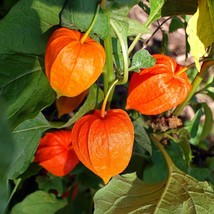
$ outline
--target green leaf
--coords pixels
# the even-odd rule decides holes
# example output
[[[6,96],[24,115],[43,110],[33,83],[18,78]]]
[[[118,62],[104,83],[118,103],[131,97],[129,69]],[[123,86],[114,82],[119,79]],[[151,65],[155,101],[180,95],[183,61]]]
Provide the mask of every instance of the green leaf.
[[[4,17],[8,12],[19,0],[2,0],[0,3],[0,19]]]
[[[127,36],[133,36],[139,34],[139,33],[144,34],[149,34],[150,32],[149,28],[147,27],[143,24],[136,20],[128,18],[128,14],[131,8],[139,2],[139,0],[129,0],[125,1],[123,0],[119,0],[114,2],[111,7],[110,14],[111,19],[117,20],[121,28],[125,29]],[[114,36],[114,31],[113,34]]]
[[[136,173],[129,173],[131,174],[126,174],[122,176],[116,176],[104,187],[98,191],[96,193],[94,197],[95,209],[94,214],[112,214],[121,213],[125,214],[132,213],[137,213],[137,211],[141,211],[140,213],[144,213],[141,207],[147,207],[145,214],[146,213],[153,213],[154,209],[160,198],[164,189],[165,182],[150,185],[145,183],[137,178]]]
[[[144,168],[143,175],[142,177],[145,183],[151,184],[153,183],[157,183],[161,182],[167,178],[168,172],[166,162],[161,152],[152,144],[153,145],[152,150],[152,154],[150,158],[151,159],[147,159],[148,163],[147,164]]]
[[[103,101],[104,95],[103,91],[95,84],[90,87],[89,94],[86,100],[82,106],[80,108],[68,122],[62,125],[57,125],[57,123],[51,123],[52,127],[55,128],[59,128],[68,127],[75,123],[76,121],[90,111],[94,110],[99,104]]]
[[[145,130],[143,126],[143,124],[142,117],[139,117],[138,119],[133,122],[135,133],[135,143],[136,141],[139,145],[139,146],[143,148],[151,154],[152,154],[152,148],[150,139]]]
[[[212,202],[214,199],[214,192],[207,182],[200,182],[188,175],[187,175],[176,168],[176,167],[172,166],[172,174],[167,183],[167,187],[164,192],[161,198],[161,202],[158,207],[158,210],[160,210],[160,213],[164,213],[168,212],[171,213],[175,212],[186,213],[190,214],[193,213],[212,213],[213,207]]]
[[[189,165],[191,158],[191,149],[189,141],[190,138],[189,133],[186,129],[182,128],[175,130],[175,133],[178,135],[177,138],[174,139],[174,141],[180,145],[183,151],[183,152],[187,165]]]
[[[161,144],[157,141],[159,147],[164,155],[165,159],[166,159],[170,175],[167,180],[156,184],[147,184],[137,178],[135,174],[129,174],[114,177],[107,185],[96,193],[94,197],[95,209],[94,213],[97,214],[135,213],[157,213],[161,214],[170,213],[183,213],[187,214],[198,213],[212,213],[213,208],[214,192],[211,186],[206,182],[201,182],[186,174],[179,170],[173,163]]]
[[[76,29],[81,31],[84,32],[88,29],[92,21],[95,14],[98,3],[98,1],[96,0],[86,0],[88,1],[82,0],[73,0],[71,1],[67,1],[66,5],[62,12],[61,17],[61,22],[62,26],[67,27],[72,29]],[[100,38],[104,39],[108,35],[109,29],[109,20],[106,14],[100,9],[96,22],[91,31],[91,33],[97,34]]]
[[[131,3],[127,4],[128,3],[123,1],[123,4],[121,1],[121,4],[118,4],[114,2],[111,6],[110,15],[111,21],[113,21],[115,25],[117,25],[118,31],[124,34],[124,38],[125,40],[126,36],[131,36],[136,35],[140,33],[144,33],[145,34],[150,33],[150,31],[145,25],[141,23],[136,20],[130,19],[128,18],[128,14],[131,8],[136,4],[137,4],[138,1],[128,1]],[[113,29],[111,29],[111,35],[114,37],[116,37],[116,35]]]
[[[128,34],[128,36],[132,36],[140,34],[150,34],[151,32],[148,27],[147,27],[143,24],[136,20],[132,19],[129,19],[127,20],[129,25],[128,28],[127,36]]]
[[[213,29],[214,29],[214,16],[213,12],[214,8],[214,1],[212,0],[208,0],[209,13],[211,14],[209,14],[211,18],[211,21]]]
[[[10,128],[8,122],[6,118],[6,110],[5,105],[0,99],[0,105],[1,109],[0,114],[0,191],[0,213],[4,213],[4,210],[6,206],[8,197],[9,195],[9,189],[7,177],[8,169],[9,165],[13,162],[14,148],[13,140],[12,138]]]
[[[128,32],[128,36],[136,35],[140,33],[143,35],[144,34],[149,34],[151,33],[150,29],[143,24],[136,20],[132,19],[128,19],[129,27]]]
[[[203,112],[201,108],[195,113],[195,114],[194,118],[190,121],[186,121],[185,126],[188,131],[189,131],[190,135],[191,141],[193,144],[197,144],[198,142],[198,138],[201,126],[200,128],[200,121],[203,114]]]
[[[191,53],[195,60],[198,71],[200,71],[200,65],[199,61],[201,57],[202,57],[206,54],[207,50],[208,47],[211,46],[214,41],[214,13],[213,15],[214,8],[214,4],[209,0],[202,0],[204,1],[199,1],[198,7],[196,12],[190,19],[188,23],[186,31],[189,37],[188,36],[188,41],[190,45]]]
[[[29,195],[21,202],[15,205],[12,210],[10,214],[30,214],[28,213],[35,214],[39,214],[43,213],[48,214],[55,214],[59,209],[63,208],[66,204],[67,203],[66,200],[58,199],[57,200],[54,194],[50,194],[42,191],[37,191]]]
[[[151,0],[149,1],[150,3],[150,13],[145,25],[148,26],[153,22],[161,17],[161,10],[164,4],[164,1],[166,0]]]
[[[51,190],[56,190],[58,194],[58,195],[62,195],[63,191],[64,193],[64,188],[63,181],[61,177],[58,177],[50,175],[51,176],[38,176],[36,177],[36,181],[38,184],[40,190],[44,190],[45,192],[49,192]]]
[[[121,34],[123,36],[124,40],[127,39],[128,31],[129,27],[127,13],[128,15],[129,8],[127,7],[122,7],[118,8],[112,8],[110,15],[111,20],[116,26],[118,30]],[[113,37],[117,37],[113,29],[111,29],[111,34]]]
[[[15,143],[15,152],[13,161],[8,170],[8,178],[16,178],[25,171],[33,160],[34,155],[40,139],[44,131],[51,128],[51,126],[41,113],[38,116],[33,119],[30,119],[25,121],[18,126],[13,132],[13,136]]]
[[[59,14],[64,4],[65,0],[21,0],[14,6],[4,18],[5,19],[0,20],[0,53],[5,53],[18,52],[35,54],[42,55],[45,51],[46,44],[51,32],[49,30],[54,26],[59,24]]]
[[[43,71],[43,61],[36,56],[22,55],[7,55],[0,55],[0,94],[4,99],[8,107],[7,112],[7,116],[11,123],[13,127],[15,127],[22,122],[27,119],[35,117],[42,109],[51,104],[54,100],[54,91],[50,88],[49,83]]]
[[[174,32],[180,28],[184,28],[185,26],[183,21],[179,18],[175,16],[176,17],[173,17],[169,26],[169,33],[170,33]]]
[[[175,129],[171,129],[165,132],[166,133],[156,134],[156,136],[160,135],[160,138],[165,139],[171,140],[176,143],[181,147],[183,154],[180,155],[184,156],[184,157],[186,164],[186,166],[188,166],[190,162],[192,156],[190,144],[189,139],[190,141],[190,135],[186,128],[179,128]],[[175,154],[178,154],[178,151],[176,151]],[[180,158],[176,158],[175,161],[177,160]],[[172,145],[171,143],[170,145]]]
[[[213,174],[212,173],[211,169],[203,167],[203,168],[193,166],[188,169],[188,173],[192,176],[201,181],[208,180],[209,176]]]
[[[208,103],[199,103],[200,107],[196,113],[194,117],[191,121],[187,121],[185,125],[190,134],[191,138],[191,142],[196,145],[200,143],[199,142],[205,139],[211,132],[213,124],[213,115],[212,111],[208,105],[206,104]],[[202,125],[201,118],[204,114],[205,116],[204,122]]]
[[[141,68],[145,68],[152,67],[156,62],[155,58],[152,57],[147,50],[143,49],[142,49],[138,51],[134,54],[134,55],[132,59],[132,63],[130,68],[128,69],[132,71],[140,72],[140,71]]]

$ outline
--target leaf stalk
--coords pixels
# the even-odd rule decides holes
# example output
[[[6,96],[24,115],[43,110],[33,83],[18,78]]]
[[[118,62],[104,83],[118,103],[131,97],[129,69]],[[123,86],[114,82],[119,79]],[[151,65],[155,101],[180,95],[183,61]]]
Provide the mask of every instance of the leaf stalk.
[[[95,15],[93,19],[91,24],[85,33],[80,40],[80,43],[83,44],[90,33],[92,29],[93,28],[98,16],[99,11],[100,7],[100,4],[98,4]]]
[[[101,109],[101,117],[104,118],[106,113],[106,110],[105,112],[106,108],[107,102],[110,94],[112,90],[116,85],[118,83],[118,79],[116,79],[111,86],[108,91],[104,99]]]

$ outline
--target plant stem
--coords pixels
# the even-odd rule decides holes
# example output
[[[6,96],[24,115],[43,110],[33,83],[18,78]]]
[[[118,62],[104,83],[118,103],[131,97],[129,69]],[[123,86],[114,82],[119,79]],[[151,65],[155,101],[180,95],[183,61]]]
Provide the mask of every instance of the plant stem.
[[[101,117],[104,117],[105,115],[106,105],[110,94],[112,90],[116,85],[118,83],[118,79],[116,79],[112,84],[107,93],[103,102],[101,109]]]
[[[119,40],[122,51],[123,59],[123,79],[119,81],[118,80],[118,85],[122,85],[126,83],[128,80],[128,51],[127,46],[123,38],[121,33],[120,32],[117,28],[115,24],[111,21],[110,22],[110,23],[116,34]]]
[[[213,60],[211,61],[204,61],[203,63],[200,71],[195,78],[192,84],[192,87],[187,97],[183,103],[176,107],[176,108],[173,113],[174,116],[178,117],[180,115],[184,108],[190,100],[195,93],[198,87],[202,81],[210,66],[213,65],[214,65],[214,61]]]
[[[111,37],[109,34],[105,40],[104,39],[104,44],[106,56],[106,66],[105,70],[103,74],[104,82],[104,93],[106,97],[107,92],[109,88],[109,87],[115,79],[114,69],[113,66],[112,49],[112,44]]]
[[[135,47],[138,42],[141,38],[141,36],[144,34],[141,33],[136,36],[131,44],[128,49],[128,55],[130,55],[130,54]]]
[[[95,15],[93,19],[91,24],[83,36],[80,41],[81,44],[83,44],[91,31],[95,23],[98,16],[99,11],[100,7],[100,4],[98,4]]]

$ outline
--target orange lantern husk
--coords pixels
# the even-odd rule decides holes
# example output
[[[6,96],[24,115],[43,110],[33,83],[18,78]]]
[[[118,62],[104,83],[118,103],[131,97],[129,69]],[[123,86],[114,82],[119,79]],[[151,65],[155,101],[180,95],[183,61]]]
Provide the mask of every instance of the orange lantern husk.
[[[156,59],[156,63],[152,68],[141,69],[140,73],[133,73],[130,81],[126,106],[126,109],[134,109],[146,115],[154,115],[162,113],[175,107],[184,101],[188,94],[192,86],[185,72],[182,72],[184,68],[181,65],[177,64],[173,58],[164,55],[158,54],[152,55]]]
[[[78,31],[65,28],[59,28],[52,34],[49,40],[46,48],[45,59],[45,71],[46,75],[50,82],[51,87],[56,91],[58,97],[62,96],[73,97],[78,95],[87,89],[97,80],[101,73],[103,69],[105,62],[105,52],[103,47],[97,42],[89,37],[86,38],[83,43],[79,42],[84,34]]]
[[[47,170],[47,171],[56,176],[64,176],[71,172],[74,167],[79,163],[79,160],[74,150],[73,149],[71,138],[71,131],[69,130],[59,130],[57,131],[48,133],[41,139],[35,155],[34,162],[38,162],[40,166],[41,166]]]
[[[115,109],[107,111],[104,117],[101,116],[101,110],[96,110],[91,114],[85,116],[78,120],[75,124],[72,130],[72,140],[74,149],[80,161],[88,168],[100,177],[101,177],[106,185],[111,177],[120,173],[126,168],[131,158],[134,139],[134,130],[133,125],[127,113],[120,109]]]

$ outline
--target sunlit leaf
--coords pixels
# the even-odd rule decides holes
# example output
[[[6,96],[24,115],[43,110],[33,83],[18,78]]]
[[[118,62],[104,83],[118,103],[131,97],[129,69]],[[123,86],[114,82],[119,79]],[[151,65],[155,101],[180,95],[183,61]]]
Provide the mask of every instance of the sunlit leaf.
[[[121,176],[117,176],[112,179],[108,184],[97,192],[94,197],[95,207],[94,214],[112,214],[121,213],[125,214],[133,212],[133,213],[137,213],[137,211],[141,211],[142,214],[144,211],[148,213],[153,213],[154,209],[160,198],[164,190],[165,182],[154,184],[147,184],[142,181],[138,179],[135,173],[127,174]],[[142,209],[144,206],[144,210]]]
[[[130,19],[128,19],[128,31],[127,35],[130,36],[136,35],[139,34],[149,34],[151,33],[149,29],[143,24],[136,20]]]
[[[128,69],[130,70],[138,72],[140,71],[140,68],[146,68],[151,67],[156,63],[156,59],[151,56],[147,50],[143,49],[142,49],[138,51],[134,54],[134,55],[132,59],[132,63],[130,68]]]
[[[206,54],[206,51],[207,47],[211,45],[214,41],[214,17],[213,10],[214,12],[214,7],[213,2],[212,4],[210,0],[200,0],[198,6],[196,13],[190,18],[186,31],[189,36],[188,41],[190,45],[191,53],[193,56],[195,60],[197,69],[200,70],[200,66],[199,59]]]
[[[201,182],[186,174],[179,170],[173,163],[169,156],[165,153],[165,157],[167,162],[169,171],[170,173],[167,180],[156,184],[147,184],[137,178],[135,173],[115,177],[103,188],[98,191],[94,196],[95,208],[95,214],[108,214],[124,213],[122,214],[135,213],[184,213],[188,214],[195,213],[212,213],[214,206],[212,202],[214,199],[214,192],[211,186],[206,182]],[[160,144],[160,148],[164,148]]]
[[[149,1],[150,3],[150,13],[148,18],[146,22],[146,26],[148,26],[153,22],[161,17],[161,8],[163,7],[164,3],[165,0],[151,0]]]
[[[110,18],[116,23],[119,30],[121,32],[125,33],[125,35],[130,36],[136,35],[140,33],[143,34],[149,34],[150,32],[150,30],[143,24],[136,20],[128,18],[128,14],[130,10],[135,3],[136,5],[138,1],[134,0],[132,1],[117,1],[117,3],[113,3],[111,7],[110,14]],[[111,33],[114,37],[115,36],[115,32],[113,31],[111,31]]]

